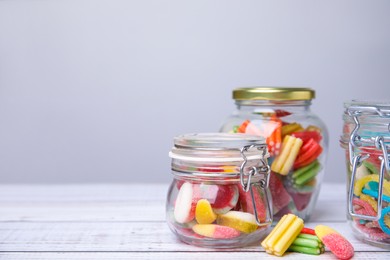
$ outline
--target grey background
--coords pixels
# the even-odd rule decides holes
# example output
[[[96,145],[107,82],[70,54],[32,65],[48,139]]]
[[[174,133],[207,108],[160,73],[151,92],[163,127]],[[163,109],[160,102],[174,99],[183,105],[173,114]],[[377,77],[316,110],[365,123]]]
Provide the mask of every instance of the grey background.
[[[0,4],[0,182],[64,183],[71,182],[164,182],[171,180],[168,154],[174,136],[182,133],[218,131],[224,119],[235,109],[230,93],[234,87],[262,85],[303,86],[315,88],[318,97],[313,101],[312,110],[322,118],[328,126],[330,134],[330,147],[325,181],[345,182],[344,156],[338,142],[342,126],[343,101],[354,99],[389,99],[390,65],[390,1],[149,1],[63,1],[38,1],[2,0]]]

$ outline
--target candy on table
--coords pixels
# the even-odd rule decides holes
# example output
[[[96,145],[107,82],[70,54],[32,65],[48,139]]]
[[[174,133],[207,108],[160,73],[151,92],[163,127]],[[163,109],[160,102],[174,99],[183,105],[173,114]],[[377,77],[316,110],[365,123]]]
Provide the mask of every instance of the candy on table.
[[[240,236],[240,231],[230,227],[218,225],[216,224],[197,224],[192,227],[192,229],[195,233],[199,235],[216,239],[227,239],[234,238]]]
[[[300,168],[308,165],[318,158],[318,157],[322,152],[322,147],[312,138],[303,144],[295,161],[293,165],[294,169]]]
[[[297,170],[293,172],[292,177],[293,183],[296,185],[303,185],[307,183],[313,179],[317,174],[320,170],[321,167],[319,162],[317,161],[319,160],[315,160],[315,161],[308,165]]]
[[[286,135],[283,141],[281,149],[281,153],[276,157],[271,166],[271,170],[278,173],[282,175],[287,175],[293,166],[294,162],[298,155],[300,149],[302,145],[302,140],[289,135]]]
[[[278,223],[267,237],[263,240],[261,244],[265,249],[267,253],[276,255],[277,256],[282,256],[300,233],[304,226],[303,220],[293,214],[287,214],[282,217]]]
[[[302,234],[317,235],[315,233],[315,230],[311,228],[304,227],[301,231],[301,235]]]
[[[315,234],[308,234],[301,232],[293,242],[292,244],[288,249],[288,251],[297,252],[306,254],[317,255],[324,253],[324,246],[323,244]]]
[[[217,222],[217,224],[230,227],[245,233],[251,233],[257,230],[258,226],[254,215],[246,212],[236,211],[230,211],[224,214],[218,215]]]
[[[196,221],[200,224],[210,224],[214,222],[217,218],[217,216],[212,209],[212,208],[208,200],[206,199],[200,199],[197,203],[195,211],[195,217]]]
[[[354,249],[351,243],[335,230],[327,226],[323,225],[319,225],[315,227],[315,232],[317,236],[323,243],[334,255],[340,259],[349,259],[353,257],[354,253]]]

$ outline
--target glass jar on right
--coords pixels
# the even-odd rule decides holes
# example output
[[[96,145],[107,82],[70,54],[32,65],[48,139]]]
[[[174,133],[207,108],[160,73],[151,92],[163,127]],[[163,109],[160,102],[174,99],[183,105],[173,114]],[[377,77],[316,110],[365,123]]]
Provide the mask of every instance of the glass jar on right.
[[[380,102],[363,101],[353,100],[344,104],[345,109],[343,117],[344,124],[340,142],[341,146],[345,151],[348,191],[348,221],[356,237],[370,244],[381,247],[390,248],[390,166],[389,162],[390,146],[390,101]]]

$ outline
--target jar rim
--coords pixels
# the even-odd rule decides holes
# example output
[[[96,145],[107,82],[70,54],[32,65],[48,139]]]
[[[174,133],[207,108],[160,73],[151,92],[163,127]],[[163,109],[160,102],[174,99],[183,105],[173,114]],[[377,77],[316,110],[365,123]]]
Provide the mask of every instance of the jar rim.
[[[239,133],[192,133],[188,134],[185,134],[174,137],[174,144],[175,148],[203,150],[228,150],[232,149],[236,150],[241,148],[246,145],[265,145],[265,140],[262,136],[251,135]]]
[[[237,88],[233,90],[233,99],[238,100],[281,100],[279,101],[286,100],[311,100],[315,98],[315,92],[312,88],[298,87],[281,87],[261,86],[259,87],[245,87]]]
[[[260,136],[237,133],[193,133],[176,136],[174,139],[174,146],[169,153],[169,157],[176,160],[199,162],[241,162],[245,160],[241,151],[244,147],[249,147],[245,152],[245,156],[247,160],[258,160],[264,158],[268,158],[269,154],[267,150],[267,146],[264,138]]]

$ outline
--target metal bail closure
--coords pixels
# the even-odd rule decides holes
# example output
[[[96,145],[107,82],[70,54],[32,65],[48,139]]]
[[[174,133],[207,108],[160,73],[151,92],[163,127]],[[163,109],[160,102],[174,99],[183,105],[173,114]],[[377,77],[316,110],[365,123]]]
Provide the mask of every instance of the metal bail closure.
[[[366,156],[358,155],[353,158],[351,178],[349,190],[348,207],[349,214],[353,217],[355,217],[366,220],[375,221],[379,220],[381,218],[382,208],[382,204],[383,196],[382,198],[383,190],[383,183],[385,168],[385,163],[383,159],[381,163],[381,168],[379,178],[378,192],[377,209],[377,215],[375,216],[366,215],[355,213],[353,209],[354,188],[356,173],[357,168],[361,165],[364,160],[368,158],[368,156]]]
[[[267,226],[272,224],[273,219],[273,215],[272,208],[270,202],[271,197],[268,186],[269,182],[270,174],[270,169],[269,165],[265,162],[264,157],[266,153],[266,145],[248,145],[241,148],[240,152],[244,160],[240,167],[240,180],[242,188],[246,192],[250,191],[252,203],[254,211],[256,222],[258,226]],[[264,194],[263,200],[267,206],[266,209],[266,218],[263,223],[259,220],[254,193],[257,189],[252,186],[258,183]],[[262,164],[258,167],[253,166],[250,168],[248,173],[245,173],[245,166],[247,163],[247,158],[245,154],[249,149],[255,147],[263,152],[263,156],[260,160]],[[260,173],[264,173],[264,177],[257,182],[252,182],[252,176],[259,175]]]
[[[376,107],[357,107],[353,106],[348,109],[348,113],[353,119],[356,125],[350,135],[349,146],[349,157],[352,168],[349,191],[348,204],[348,210],[350,215],[364,220],[376,221],[380,219],[382,214],[383,189],[384,177],[385,172],[390,170],[389,156],[387,150],[390,148],[385,144],[385,140],[389,141],[388,137],[379,136],[368,138],[363,138],[357,134],[360,127],[360,123],[358,117],[364,113],[375,114],[381,117],[389,117],[390,113],[382,111]],[[353,203],[356,174],[357,168],[361,166],[362,162],[370,157],[370,154],[355,154],[354,148],[362,146],[364,144],[373,146],[377,149],[382,151],[383,155],[377,158],[380,159],[381,163],[378,186],[377,212],[376,216],[372,216],[355,213],[353,209]],[[388,126],[390,132],[390,123]]]

